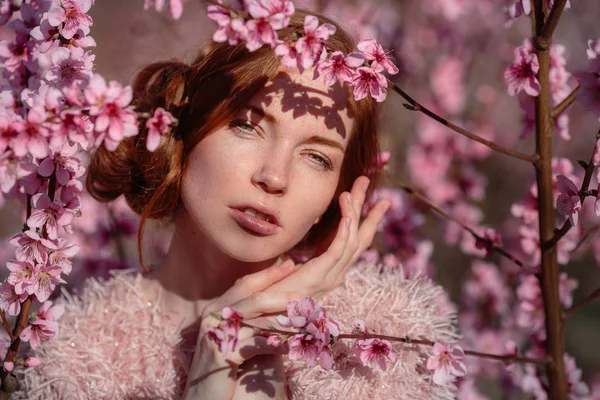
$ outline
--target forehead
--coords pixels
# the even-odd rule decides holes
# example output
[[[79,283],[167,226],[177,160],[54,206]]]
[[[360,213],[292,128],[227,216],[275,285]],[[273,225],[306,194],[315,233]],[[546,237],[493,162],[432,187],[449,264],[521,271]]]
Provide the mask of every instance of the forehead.
[[[323,78],[313,79],[313,70],[308,70],[301,74],[287,70],[282,70],[260,90],[250,100],[250,105],[261,110],[275,118],[279,124],[293,123],[295,128],[305,128],[313,134],[323,134],[347,142],[354,126],[354,119],[350,102],[348,89],[338,83],[331,87],[327,87],[323,82]]]

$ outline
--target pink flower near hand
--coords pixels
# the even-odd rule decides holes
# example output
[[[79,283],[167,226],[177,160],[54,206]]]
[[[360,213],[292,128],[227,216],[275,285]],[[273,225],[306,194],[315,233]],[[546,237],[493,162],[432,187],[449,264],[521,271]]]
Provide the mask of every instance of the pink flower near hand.
[[[579,195],[579,191],[576,185],[570,179],[563,175],[557,175],[557,188],[561,194],[558,197],[556,201],[556,209],[560,214],[568,216],[573,226],[576,226],[578,221],[578,214],[581,209],[581,203]]]
[[[66,39],[72,39],[79,29],[88,29],[93,23],[91,17],[86,14],[90,9],[93,3],[93,0],[61,0],[60,2],[61,6],[52,7],[48,12],[48,20],[52,26],[59,27],[60,34]],[[65,26],[60,26],[63,22]]]
[[[336,30],[335,26],[327,23],[319,26],[319,21],[317,17],[310,15],[306,15],[304,23],[304,35],[296,41],[295,48],[300,57],[300,66],[303,69],[307,69],[322,61],[326,56],[324,41],[328,40],[330,36],[334,34]]]
[[[386,371],[386,359],[393,363],[396,361],[396,357],[392,350],[391,344],[389,341],[376,338],[371,338],[367,339],[363,339],[357,340],[354,346],[354,353],[356,357],[360,359],[361,363],[365,366],[370,366],[375,362],[381,370]]]
[[[288,356],[290,360],[305,360],[309,366],[313,367],[313,366],[317,365],[318,359],[324,347],[321,340],[310,334],[297,334],[288,339],[289,352]]]
[[[536,77],[536,75],[539,69],[539,62],[536,54],[529,51],[528,46],[524,45],[515,49],[515,63],[505,68],[504,77],[508,83],[508,91],[511,96],[523,91],[531,96],[538,96],[540,92],[541,88],[540,84]]]
[[[137,114],[131,110],[127,109],[131,102],[132,98],[132,90],[130,86],[123,88],[118,82],[112,81],[107,85],[103,77],[97,74],[91,78],[88,86],[84,91],[85,98],[90,105],[90,114],[94,122],[95,130],[104,141],[105,147],[109,150],[115,150],[121,140],[127,137],[135,136],[138,132],[137,121]]]
[[[318,64],[314,71],[314,79],[317,79],[320,75],[324,75],[324,81],[327,86],[333,86],[338,81],[345,83],[350,83],[355,75],[356,74],[355,69],[361,66],[364,62],[364,57],[359,53],[351,53],[345,56],[341,51],[336,51],[325,61]]]
[[[439,385],[445,385],[454,379],[454,377],[460,377],[465,375],[467,370],[465,364],[461,361],[464,357],[464,353],[462,349],[459,345],[451,345],[441,342],[436,342],[433,347],[433,353],[427,361],[426,368],[430,370],[434,370],[433,378],[433,382]]]
[[[160,137],[166,135],[170,132],[171,127],[175,120],[171,113],[160,107],[154,111],[153,116],[147,120],[146,125],[148,130],[146,146],[149,151],[154,151],[157,149],[160,142]]]
[[[222,321],[218,327],[210,329],[207,334],[209,339],[217,344],[221,353],[226,354],[230,351],[235,351],[238,341],[238,335],[241,324],[243,318],[242,314],[235,311],[229,307],[225,307],[222,311],[221,315]]]
[[[369,95],[374,98],[378,102],[383,102],[387,95],[387,88],[388,84],[387,79],[383,75],[368,67],[361,67],[357,69],[357,73],[351,83],[354,88],[354,97],[356,101],[363,99]]]
[[[393,75],[398,73],[399,71],[392,61],[389,56],[390,51],[385,51],[382,46],[373,39],[366,40],[363,40],[357,44],[357,48],[361,51],[365,58],[367,60],[371,61],[371,67],[377,72],[385,71]]]
[[[272,335],[267,338],[267,345],[277,347],[281,345],[282,344],[282,340],[281,336],[277,335]]]
[[[322,308],[316,305],[313,298],[307,297],[299,301],[289,301],[287,308],[287,316],[277,316],[276,319],[279,324],[283,327],[303,328],[310,322],[314,321],[322,312]]]

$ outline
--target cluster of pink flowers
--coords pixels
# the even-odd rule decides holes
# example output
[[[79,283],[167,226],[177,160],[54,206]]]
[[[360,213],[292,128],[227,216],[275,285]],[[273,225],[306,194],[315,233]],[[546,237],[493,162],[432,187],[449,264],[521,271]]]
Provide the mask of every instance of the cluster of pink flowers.
[[[332,368],[334,360],[332,355],[331,346],[340,338],[340,325],[327,315],[325,308],[315,303],[314,299],[307,297],[299,301],[289,301],[287,308],[287,315],[281,315],[275,318],[281,327],[296,330],[284,333],[280,331],[272,334],[268,337],[267,343],[274,346],[286,345],[288,350],[289,360],[303,360],[311,367],[318,365],[327,370]],[[386,372],[388,362],[394,364],[396,359],[391,342],[370,334],[363,320],[357,319],[353,324],[351,337],[355,340],[352,347],[354,355],[364,366],[377,367]],[[445,385],[466,373],[466,368],[463,362],[464,352],[460,346],[440,342],[433,344],[432,354],[427,361],[427,369],[433,371],[433,382],[439,385]],[[239,330],[242,325],[243,315],[227,307],[222,310],[219,327],[210,329],[207,334],[208,339],[216,343],[223,354],[236,349]]]
[[[532,97],[538,96],[541,88],[536,76],[539,70],[539,63],[531,38],[526,38],[521,46],[514,50],[514,63],[505,69],[504,77],[508,85],[508,91],[511,96],[519,95],[519,103],[524,112],[523,127],[520,138],[524,138],[530,135],[535,123],[534,106],[534,101]],[[565,55],[566,47],[562,45],[553,44],[550,53],[550,89],[552,105],[556,106],[568,96],[574,88],[572,82],[572,74],[567,71]],[[555,118],[554,122],[561,138],[565,140],[570,140],[568,112],[564,111]]]
[[[327,50],[326,41],[337,31],[334,26],[327,23],[320,25],[317,16],[307,15],[304,22],[304,32],[292,43],[287,43],[279,39],[277,32],[289,25],[291,17],[295,11],[294,4],[289,0],[261,1],[257,0],[233,1],[226,4],[219,0],[219,5],[208,6],[208,17],[216,22],[218,27],[213,36],[215,42],[227,42],[233,45],[244,42],[248,51],[255,51],[265,45],[269,45],[285,67],[302,71],[314,67],[314,80],[322,75],[328,87],[338,82],[353,85],[355,100],[361,100],[369,95],[379,102],[384,101],[387,95],[388,80],[382,73],[397,74],[398,69],[391,60],[387,51],[373,39],[365,39],[357,45],[358,51],[347,54],[337,51]]]
[[[112,151],[124,138],[137,135],[140,116],[131,108],[132,90],[114,81],[107,83],[103,77],[92,72],[95,57],[89,49],[97,43],[88,35],[93,22],[88,13],[93,4],[92,0],[2,2],[0,21],[10,24],[15,33],[13,39],[0,42],[0,61],[3,65],[4,84],[0,88],[0,203],[15,198],[26,204],[28,211],[24,230],[11,238],[10,243],[16,247],[15,258],[6,262],[10,273],[0,287],[0,310],[14,317],[21,313],[21,304],[27,300],[45,302],[36,316],[19,335],[34,347],[56,335],[59,310],[47,301],[58,284],[65,283],[63,277],[73,271],[72,259],[79,251],[80,245],[61,236],[73,233],[73,225],[81,216],[83,186],[81,178],[85,172],[81,154],[102,145]],[[147,148],[155,149],[161,136],[167,133],[176,120],[166,111],[159,108],[153,115],[144,116],[148,131]]]

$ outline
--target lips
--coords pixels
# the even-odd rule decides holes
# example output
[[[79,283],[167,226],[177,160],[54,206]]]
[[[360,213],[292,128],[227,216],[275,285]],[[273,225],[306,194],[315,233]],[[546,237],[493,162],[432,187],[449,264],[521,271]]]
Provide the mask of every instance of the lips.
[[[235,206],[230,208],[231,214],[234,220],[242,227],[256,234],[263,235],[271,235],[277,233],[280,228],[279,223],[272,210],[260,205],[254,204],[252,205],[245,205]]]

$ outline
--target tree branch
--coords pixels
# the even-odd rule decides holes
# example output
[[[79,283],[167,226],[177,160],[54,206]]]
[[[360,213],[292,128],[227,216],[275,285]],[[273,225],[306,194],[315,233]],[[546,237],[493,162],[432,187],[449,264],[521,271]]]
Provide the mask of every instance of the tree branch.
[[[564,311],[563,315],[563,319],[569,316],[576,311],[582,307],[588,304],[594,300],[598,298],[600,298],[600,288],[597,288],[596,290],[591,293],[585,298],[568,309]]]
[[[14,336],[10,328],[10,324],[9,324],[8,320],[4,311],[0,309],[0,315],[2,319],[2,323],[4,328],[9,336],[9,338],[11,339],[11,343],[14,339]]]
[[[555,0],[552,8],[548,17],[544,23],[541,31],[540,40],[549,47],[551,43],[552,37],[561,17],[566,4],[568,0]]]
[[[561,114],[571,105],[572,105],[576,98],[578,92],[580,88],[580,84],[573,89],[573,90],[567,97],[552,110],[551,114],[551,118],[555,118],[559,116]]]
[[[512,157],[532,163],[538,159],[534,156],[528,155],[503,147],[492,141],[487,140],[452,123],[436,114],[419,103],[411,97],[393,82],[388,81],[388,86],[390,87],[408,102],[408,104],[404,104],[404,107],[412,111],[417,111],[422,113],[454,131],[470,139],[480,143],[494,150]]]
[[[486,243],[494,251],[508,259],[527,272],[535,275],[537,272],[532,268],[526,265],[516,257],[503,248],[492,242],[490,240],[479,235],[470,227],[463,223],[463,222],[452,216],[438,206],[434,204],[423,195],[412,187],[404,184],[399,181],[390,174],[385,172],[384,176],[395,185],[409,194],[414,196],[424,203],[441,216],[459,225],[473,236],[477,240]]]

